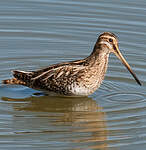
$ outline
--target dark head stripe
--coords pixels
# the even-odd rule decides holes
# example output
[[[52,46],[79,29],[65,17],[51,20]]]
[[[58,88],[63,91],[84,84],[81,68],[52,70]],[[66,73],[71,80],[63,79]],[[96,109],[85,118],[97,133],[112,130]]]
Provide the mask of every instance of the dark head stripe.
[[[106,32],[102,33],[99,37],[99,38],[103,36],[108,36],[116,38],[114,39],[118,39],[118,37],[113,33],[109,32]]]

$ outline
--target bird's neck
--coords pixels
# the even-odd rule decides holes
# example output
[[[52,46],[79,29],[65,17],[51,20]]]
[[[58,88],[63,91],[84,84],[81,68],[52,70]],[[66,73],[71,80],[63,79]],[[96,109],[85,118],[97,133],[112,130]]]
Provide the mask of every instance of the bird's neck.
[[[92,52],[86,59],[89,63],[90,65],[95,67],[96,65],[98,67],[100,65],[104,65],[108,63],[108,61],[109,53],[104,50],[108,47],[105,47],[105,45],[99,44],[96,43]]]
[[[93,51],[90,56],[87,57],[86,60],[87,63],[86,63],[88,67],[88,74],[93,89],[94,86],[95,89],[99,87],[103,80],[107,69],[108,63],[108,61],[109,53],[106,53],[105,49],[102,48],[106,48],[101,45],[95,45]]]

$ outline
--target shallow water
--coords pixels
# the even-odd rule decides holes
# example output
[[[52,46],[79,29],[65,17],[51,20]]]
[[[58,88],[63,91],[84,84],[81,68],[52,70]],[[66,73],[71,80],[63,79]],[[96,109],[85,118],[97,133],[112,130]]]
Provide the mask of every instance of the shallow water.
[[[146,50],[145,46],[146,32],[146,3],[144,0],[134,1],[111,0],[110,2],[105,0],[101,1],[89,0],[79,1],[65,0],[20,0],[4,0],[0,2],[0,81],[11,77],[11,71],[16,69],[31,70],[41,68],[57,62],[79,59],[86,57],[91,53],[95,42],[100,33],[106,31],[113,32],[119,36],[120,48],[125,57],[143,84],[140,88],[129,73],[116,57],[111,54],[108,69],[105,79],[100,89],[90,96],[82,98],[56,97],[52,97],[41,95],[35,95],[37,91],[21,86],[8,86],[0,85],[0,149],[5,150],[21,149],[38,150],[42,149],[57,150],[89,150],[103,150],[107,149],[112,150],[145,150],[146,146],[146,66]]]

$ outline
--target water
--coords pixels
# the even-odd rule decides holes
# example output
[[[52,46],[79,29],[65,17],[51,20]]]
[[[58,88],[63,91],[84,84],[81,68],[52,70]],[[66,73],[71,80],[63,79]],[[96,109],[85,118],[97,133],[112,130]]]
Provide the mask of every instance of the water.
[[[16,70],[14,69],[32,70],[47,66],[50,64],[84,58],[90,54],[93,48],[95,42],[100,33],[107,31],[113,32],[119,36],[120,48],[127,60],[142,82],[143,86],[137,85],[131,75],[114,55],[110,56],[109,65],[105,80],[99,90],[90,96],[85,98],[74,98],[52,97],[41,95],[35,95],[37,91],[21,86],[6,86],[0,85],[0,149],[3,150],[27,150],[78,150],[131,150],[146,150],[146,100],[146,52],[145,47],[146,31],[146,3],[144,0],[134,1],[111,0],[111,1],[104,0],[100,1],[90,0],[79,1],[65,0],[9,0],[0,0],[0,81],[12,77],[10,70]]]

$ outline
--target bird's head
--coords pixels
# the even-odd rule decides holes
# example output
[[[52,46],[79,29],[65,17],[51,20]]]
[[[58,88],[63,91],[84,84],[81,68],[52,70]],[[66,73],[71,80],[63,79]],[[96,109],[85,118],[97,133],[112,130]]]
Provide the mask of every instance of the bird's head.
[[[105,32],[101,34],[98,39],[96,45],[100,45],[102,47],[101,51],[104,51],[106,53],[114,53],[121,61],[126,67],[128,70],[132,75],[138,84],[141,85],[141,83],[137,77],[136,76],[136,75],[132,70],[130,66],[125,59],[121,53],[119,49],[118,43],[118,39],[116,35],[110,32]]]

